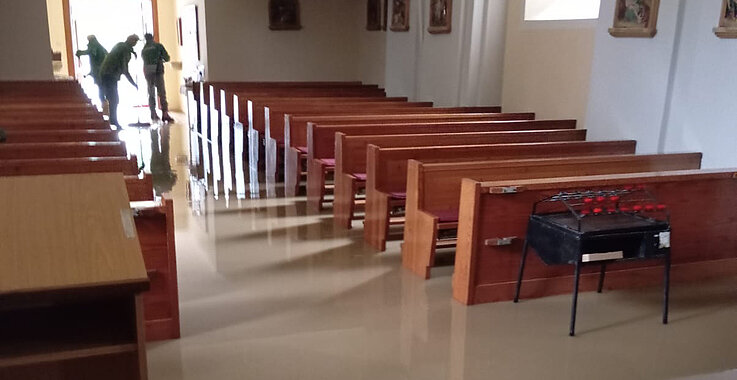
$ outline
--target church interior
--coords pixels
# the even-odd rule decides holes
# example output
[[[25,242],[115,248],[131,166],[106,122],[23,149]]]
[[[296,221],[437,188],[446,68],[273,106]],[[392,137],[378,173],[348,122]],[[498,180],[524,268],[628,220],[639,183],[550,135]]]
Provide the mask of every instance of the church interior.
[[[0,380],[361,379],[413,380],[510,379],[634,379],[737,380],[737,112],[732,91],[737,85],[737,0],[0,0],[0,272]]]

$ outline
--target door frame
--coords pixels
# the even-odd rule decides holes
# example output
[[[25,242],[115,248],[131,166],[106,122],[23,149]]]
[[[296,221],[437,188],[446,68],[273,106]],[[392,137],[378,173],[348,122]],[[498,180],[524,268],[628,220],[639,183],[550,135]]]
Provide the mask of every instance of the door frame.
[[[76,71],[74,58],[75,56],[73,49],[70,4],[70,0],[62,0],[63,22],[64,22],[66,49],[68,75],[73,78],[76,78]],[[151,0],[152,8],[153,34],[156,41],[159,41],[159,31],[158,8],[158,0]]]

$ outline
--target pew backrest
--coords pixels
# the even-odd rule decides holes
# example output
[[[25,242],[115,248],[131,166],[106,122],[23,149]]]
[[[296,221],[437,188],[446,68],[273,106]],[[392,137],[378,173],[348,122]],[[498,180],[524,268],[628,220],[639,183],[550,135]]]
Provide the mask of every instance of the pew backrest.
[[[367,186],[384,192],[402,192],[406,191],[407,171],[407,163],[409,159],[413,159],[430,162],[435,161],[451,162],[456,161],[483,160],[493,160],[556,157],[565,157],[594,155],[635,154],[636,140],[623,140],[622,141],[572,142],[534,143],[446,146],[415,147],[401,148],[382,148],[369,144],[367,156]]]
[[[348,136],[341,132],[336,134],[335,144],[336,172],[345,173],[365,173],[366,169],[367,149],[370,144],[383,148],[418,147],[427,146],[496,144],[542,142],[585,141],[587,131],[582,129],[574,130],[528,131],[496,132],[446,133],[430,134],[359,136]]]
[[[468,133],[491,132],[516,131],[567,130],[576,129],[576,120],[525,120],[521,121],[476,121],[466,122],[462,121],[448,122],[438,121],[430,122],[383,124],[331,125],[327,125],[308,123],[307,146],[310,158],[330,158],[334,157],[338,136],[392,135],[438,134],[447,133]]]
[[[535,120],[535,113],[448,113],[442,109],[430,108],[411,112],[414,110],[400,110],[392,113],[386,112],[363,114],[359,112],[351,114],[321,115],[305,115],[291,114],[286,120],[285,133],[289,133],[285,137],[290,147],[307,146],[308,142],[308,129],[310,124],[318,125],[389,124],[414,123],[491,121]]]
[[[411,204],[411,199],[416,200],[417,208],[432,213],[440,214],[457,213],[462,179],[469,178],[479,181],[487,181],[509,179],[519,179],[593,175],[599,174],[665,171],[699,169],[701,165],[702,153],[677,153],[671,154],[637,155],[586,156],[580,157],[511,160],[444,163],[426,163],[415,160],[408,161],[408,171],[407,204]]]

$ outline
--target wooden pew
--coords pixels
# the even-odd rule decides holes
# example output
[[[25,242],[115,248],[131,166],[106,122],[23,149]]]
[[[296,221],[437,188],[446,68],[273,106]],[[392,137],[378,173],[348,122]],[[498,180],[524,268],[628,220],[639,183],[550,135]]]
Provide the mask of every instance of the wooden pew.
[[[350,114],[316,115],[309,116],[293,115],[286,119],[285,134],[285,146],[290,148],[285,150],[284,171],[285,195],[294,197],[298,192],[302,173],[300,159],[309,154],[308,130],[310,125],[361,125],[365,124],[384,125],[394,125],[406,123],[432,123],[504,121],[525,120],[534,120],[534,113],[447,113],[448,109],[423,109],[421,113],[404,110],[400,112],[393,112],[382,111],[378,113],[373,112],[367,114],[357,110]],[[331,171],[334,165],[327,165]],[[491,107],[492,110],[498,107]]]
[[[501,114],[501,108],[497,106],[483,107],[432,107],[431,101],[422,103],[404,103],[391,107],[378,107],[359,104],[337,104],[332,106],[317,108],[308,106],[302,109],[295,108],[282,110],[276,117],[283,119],[283,135],[274,136],[278,143],[290,148],[299,150],[306,154],[308,149],[308,127],[310,123],[310,118],[317,120],[324,117],[361,116],[414,114],[419,115],[464,114]],[[409,107],[413,104],[420,104],[421,109]],[[320,125],[331,124],[328,122],[324,122]]]
[[[220,128],[228,128],[233,136],[233,126],[231,122],[248,120],[249,133],[244,136],[249,136],[252,141],[252,149],[256,148],[260,139],[271,137],[265,123],[269,119],[265,116],[266,112],[262,107],[250,105],[239,108],[248,114],[247,118],[235,118],[231,116],[229,121],[225,116],[234,113],[229,111],[232,107],[228,105],[229,100],[236,96],[245,99],[258,99],[264,96],[272,97],[279,94],[266,91],[254,93],[250,91],[246,92],[238,92],[231,96],[227,96],[225,92],[218,94],[211,88],[210,98],[207,102],[206,111],[207,120],[201,121],[200,134],[221,144],[220,138],[223,134]],[[385,92],[375,87],[358,87],[354,88],[333,88],[317,89],[311,88],[279,89],[286,92],[281,95],[291,97],[298,96],[316,101],[333,102],[346,102],[361,99],[366,100],[385,99]],[[281,135],[281,127],[276,132]]]
[[[153,183],[152,174],[145,174],[141,177],[133,175],[124,176],[130,202],[136,202],[149,201],[154,199]]]
[[[309,151],[306,161],[308,170],[308,197],[324,197],[324,176],[320,172],[325,170],[325,164],[335,162],[335,187],[349,192],[363,188],[365,173],[365,146],[361,145],[359,151],[341,148],[343,139],[349,136],[374,136],[383,135],[396,137],[387,137],[384,141],[397,139],[403,141],[400,146],[409,146],[405,141],[411,141],[411,137],[401,135],[428,135],[446,133],[470,133],[515,131],[568,130],[576,128],[576,120],[527,120],[497,121],[446,122],[442,121],[384,124],[330,125],[308,124],[307,147],[301,149]],[[338,224],[349,228],[353,213],[353,206],[346,193],[346,203],[334,207],[334,215]],[[351,164],[344,166],[345,170],[355,170],[342,173],[338,167],[338,162],[345,162],[337,155],[340,148],[341,154],[350,154],[355,163],[355,169]],[[343,179],[347,179],[350,183],[339,184]],[[427,142],[433,138],[428,136],[422,138]],[[313,180],[309,181],[310,173],[317,173],[312,176]],[[293,149],[291,155],[297,154]],[[318,205],[314,202],[313,209]],[[424,143],[415,145],[428,145]]]
[[[151,284],[149,291],[143,293],[144,313],[147,341],[154,341],[170,339],[176,339],[180,337],[180,327],[175,239],[175,232],[173,208],[173,201],[165,196],[155,201],[132,202],[131,206],[135,211],[135,222],[138,235],[146,268]],[[151,200],[154,192],[151,191]]]
[[[85,157],[105,157],[126,156],[127,152],[125,144],[121,142],[62,142],[60,143],[4,143],[0,144],[0,160],[27,159],[47,159],[62,158]]]
[[[202,95],[206,98],[209,98],[209,92],[213,91],[218,98],[223,91],[225,94],[225,99],[227,103],[227,108],[232,108],[233,94],[264,94],[268,93],[279,94],[296,94],[300,92],[321,91],[326,91],[348,89],[350,90],[359,89],[372,92],[383,93],[383,90],[378,88],[378,85],[367,85],[360,82],[285,82],[273,83],[263,82],[259,83],[249,82],[205,82]],[[197,94],[196,98],[201,95]]]
[[[150,282],[150,288],[143,295],[145,334],[148,341],[178,338],[180,334],[174,229],[173,202],[169,199],[156,200],[153,189],[153,179],[151,175],[137,176],[138,170],[136,156],[127,159],[125,145],[118,140],[117,132],[110,130],[106,123],[102,125],[105,129],[90,129],[96,124],[83,122],[71,128],[87,127],[83,129],[60,129],[67,125],[85,118],[101,116],[96,111],[92,112],[89,107],[25,107],[21,102],[8,107],[6,102],[0,110],[0,126],[7,129],[7,142],[0,144],[0,176],[40,175],[103,172],[121,172],[128,175],[125,179],[129,199],[135,211],[134,219],[146,269]],[[0,91],[4,87],[0,81]]]
[[[457,224],[462,178],[471,178],[478,181],[493,181],[507,179],[519,179],[621,173],[699,169],[701,164],[701,153],[686,153],[681,154],[592,156],[569,158],[533,159],[523,160],[446,163],[425,163],[414,160],[409,160],[407,179],[407,196],[405,217],[404,240],[402,247],[402,258],[403,266],[422,278],[429,278],[437,246],[454,247],[455,239],[438,240],[439,227],[443,224]]]
[[[137,175],[139,171],[137,160],[134,155],[129,158],[125,157],[85,157],[53,159],[20,159],[4,160],[0,161],[0,176],[23,175],[39,175],[85,173],[116,172],[121,172],[127,175]]]
[[[288,196],[295,195],[299,192],[301,177],[306,169],[303,164],[309,150],[309,145],[307,136],[309,123],[303,121],[313,117],[317,118],[330,116],[334,117],[359,115],[366,116],[402,115],[411,114],[419,116],[432,115],[469,113],[494,113],[500,111],[500,107],[466,107],[432,108],[431,103],[402,103],[385,107],[377,104],[366,105],[358,104],[341,104],[336,107],[314,107],[305,110],[294,108],[287,111],[277,112],[276,118],[272,120],[270,130],[275,131],[280,130],[280,123],[282,132],[274,136],[267,136],[267,146],[284,147],[284,165],[286,193]],[[419,105],[419,107],[412,107],[413,104]]]
[[[510,123],[488,124],[482,132],[450,133],[426,133],[370,136],[372,135],[348,135],[344,132],[337,132],[334,144],[335,159],[333,214],[335,225],[349,229],[353,220],[357,202],[356,195],[365,185],[367,150],[369,143],[383,148],[394,147],[430,146],[439,145],[462,145],[537,142],[572,141],[584,141],[586,137],[586,130],[567,129],[553,130],[515,130],[515,128],[524,128],[531,121],[522,123],[516,122]],[[320,208],[326,191],[323,158],[309,158],[308,185],[308,206],[315,210]],[[415,128],[415,132],[422,132],[422,128]],[[315,155],[320,155],[319,150],[315,148]]]
[[[197,115],[198,126],[201,131],[204,122],[208,122],[209,116],[202,109],[209,109],[210,94],[216,87],[225,89],[226,93],[226,99],[229,103],[232,98],[231,92],[236,91],[272,91],[275,89],[280,89],[287,90],[291,88],[314,88],[351,87],[363,85],[361,82],[205,82],[193,83],[192,92],[193,98],[197,105],[196,109]],[[228,104],[227,108],[233,108],[233,104]],[[213,100],[217,96],[213,94]],[[378,88],[377,85],[372,87]]]
[[[621,188],[630,185],[643,185],[668,207],[672,232],[671,239],[672,283],[722,276],[734,276],[737,272],[737,210],[733,206],[733,195],[737,193],[737,169],[691,170],[669,172],[641,173],[483,182],[464,178],[461,189],[458,241],[453,278],[453,299],[467,305],[508,300],[513,298],[522,245],[533,202],[560,191]],[[528,257],[521,295],[523,299],[566,293],[572,291],[572,271],[570,267],[547,267],[533,254]],[[616,264],[607,265],[606,288],[623,288],[640,287],[662,283],[662,264],[652,261]],[[581,274],[580,291],[596,290],[598,276],[598,267],[594,273],[586,267]],[[498,246],[485,243],[496,238],[517,236],[510,245]],[[503,193],[498,190],[503,187],[517,192]]]
[[[432,102],[407,102],[405,98],[365,97],[340,98],[320,97],[301,98],[289,101],[273,100],[279,98],[256,98],[250,97],[246,107],[240,108],[240,114],[247,114],[249,134],[249,147],[254,148],[253,157],[262,157],[255,149],[263,139],[269,157],[273,163],[273,167],[262,162],[257,163],[269,168],[269,172],[276,174],[276,168],[280,167],[281,157],[279,153],[285,142],[285,133],[289,125],[287,121],[291,115],[296,113],[306,115],[350,112],[352,110],[360,110],[364,113],[379,114],[387,112],[408,112],[420,109],[424,111],[432,108]],[[263,156],[268,156],[265,152]]]
[[[40,143],[63,142],[111,142],[120,141],[118,135],[118,131],[99,129],[74,129],[70,130],[34,130],[30,131],[22,130],[10,130],[6,131],[7,143]]]
[[[279,147],[284,146],[288,115],[298,115],[302,116],[324,114],[350,114],[358,109],[367,114],[380,113],[384,110],[396,110],[396,112],[403,112],[400,110],[409,109],[419,112],[420,110],[428,112],[433,107],[433,102],[409,102],[402,100],[385,100],[391,98],[365,98],[355,99],[345,98],[341,99],[331,98],[307,98],[301,101],[286,103],[262,100],[253,101],[254,119],[254,127],[258,130],[259,113],[264,116],[263,131],[265,139],[273,139]]]
[[[282,88],[275,90],[271,90],[260,88],[255,91],[251,90],[239,90],[223,94],[211,87],[204,95],[203,104],[207,108],[209,113],[207,123],[220,117],[214,117],[222,108],[221,101],[224,99],[226,108],[233,108],[230,103],[234,95],[245,98],[264,96],[270,96],[309,97],[382,97],[386,97],[384,90],[376,87],[355,86],[331,88],[332,87],[322,88],[299,87],[295,88]]]
[[[81,112],[86,112],[90,110],[97,110],[95,106],[90,103],[83,101],[73,101],[62,98],[62,99],[52,99],[30,101],[26,102],[11,101],[0,104],[0,112],[34,112],[40,110],[52,112],[59,112],[63,113],[76,111]]]
[[[68,110],[62,109],[49,109],[41,107],[33,110],[4,110],[0,109],[0,123],[7,121],[24,120],[29,120],[41,118],[52,119],[56,120],[65,119],[97,118],[102,119],[102,114],[96,109],[86,109],[82,110],[78,109],[72,109]]]
[[[392,222],[390,213],[393,206],[403,205],[406,197],[407,171],[407,160],[412,159],[431,162],[436,161],[441,162],[559,157],[623,154],[634,154],[636,142],[631,140],[622,141],[533,143],[449,146],[397,148],[382,148],[369,144],[367,156],[366,201],[366,213],[364,227],[364,241],[379,251],[385,250],[389,227]],[[402,217],[395,224],[404,222]]]
[[[67,119],[63,120],[47,119],[20,120],[6,121],[0,122],[0,128],[1,128],[7,131],[12,130],[47,130],[70,129],[97,129],[110,130],[111,128],[109,122],[102,119],[94,118],[86,119]]]
[[[55,93],[73,93],[82,94],[83,92],[81,87],[78,82],[71,80],[50,81],[50,80],[5,80],[0,82],[0,95],[11,95],[25,92],[38,94],[43,93]]]

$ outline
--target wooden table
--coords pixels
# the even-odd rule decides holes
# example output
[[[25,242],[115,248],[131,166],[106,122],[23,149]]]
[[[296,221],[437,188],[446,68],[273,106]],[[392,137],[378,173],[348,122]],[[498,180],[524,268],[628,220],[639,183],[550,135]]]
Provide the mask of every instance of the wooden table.
[[[118,173],[0,177],[0,330],[0,379],[146,379],[147,375],[142,303],[140,293],[148,288],[149,284],[131,211],[123,175]]]

